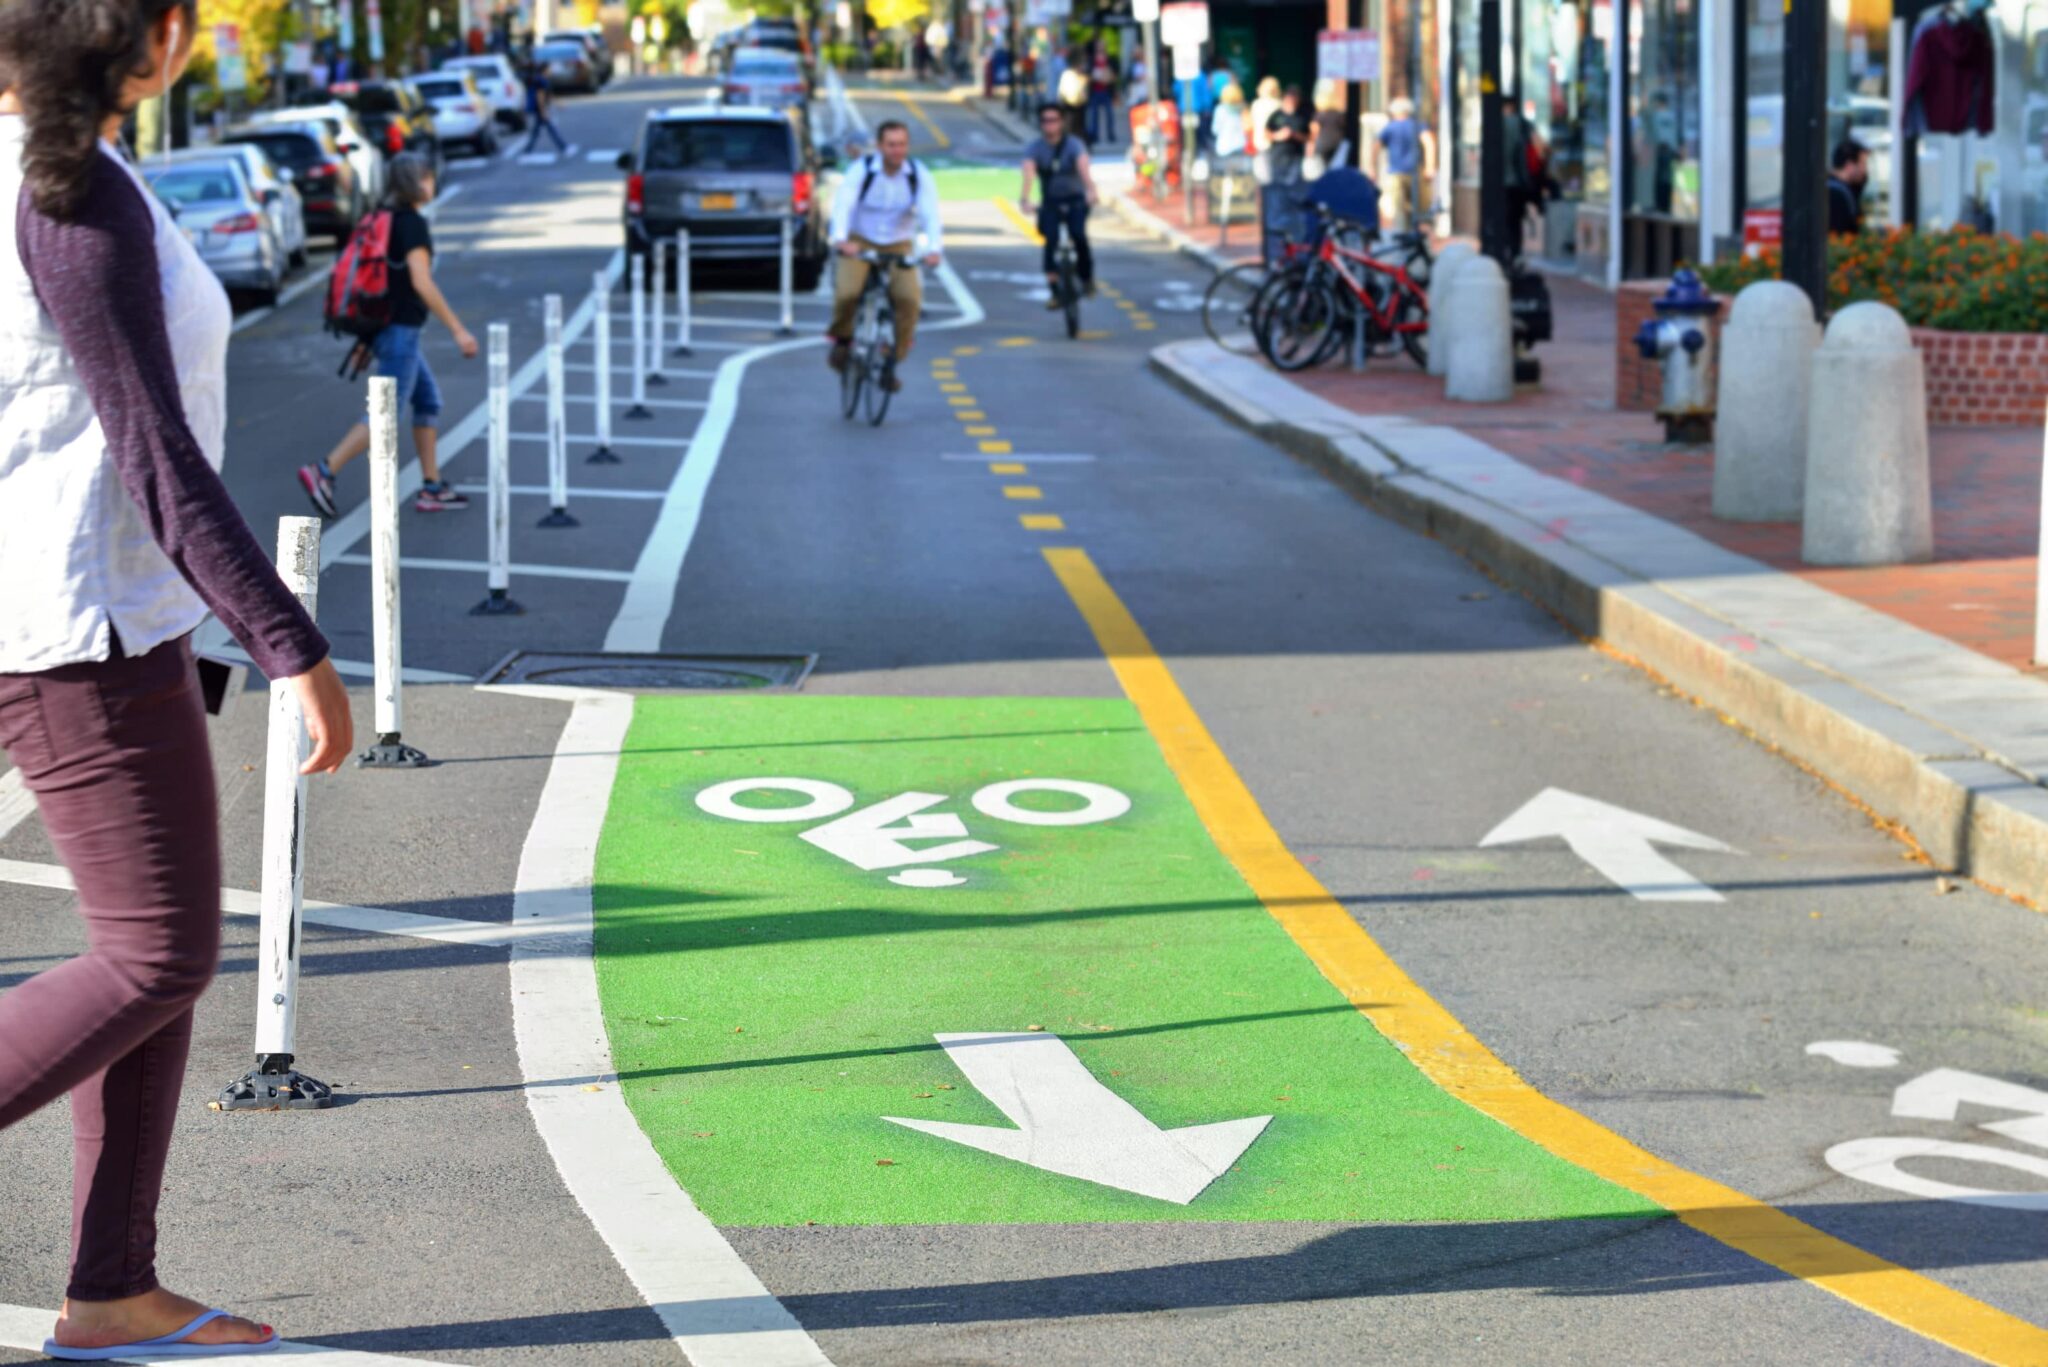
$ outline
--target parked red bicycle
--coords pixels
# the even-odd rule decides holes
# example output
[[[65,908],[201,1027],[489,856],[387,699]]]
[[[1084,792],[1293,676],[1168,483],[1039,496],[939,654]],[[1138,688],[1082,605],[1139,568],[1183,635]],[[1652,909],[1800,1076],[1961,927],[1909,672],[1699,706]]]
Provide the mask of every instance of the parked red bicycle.
[[[1426,367],[1427,292],[1410,268],[1427,269],[1430,259],[1426,243],[1417,233],[1397,234],[1390,242],[1397,255],[1391,258],[1343,241],[1344,221],[1322,211],[1320,241],[1309,258],[1269,279],[1250,310],[1261,350],[1278,369],[1295,372],[1331,359],[1362,329],[1367,352],[1380,355],[1398,345],[1418,366]]]

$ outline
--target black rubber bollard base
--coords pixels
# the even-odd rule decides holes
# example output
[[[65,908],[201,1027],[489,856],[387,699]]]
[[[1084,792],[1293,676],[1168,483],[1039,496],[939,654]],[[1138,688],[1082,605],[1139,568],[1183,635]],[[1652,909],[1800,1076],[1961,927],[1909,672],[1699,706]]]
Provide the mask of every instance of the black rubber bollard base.
[[[685,357],[693,355],[693,350],[690,346],[678,345],[673,348],[672,354],[676,356]]]
[[[540,528],[562,528],[579,526],[579,522],[564,508],[554,508],[535,524]]]
[[[294,1069],[287,1068],[280,1072],[253,1070],[223,1089],[212,1108],[222,1111],[245,1110],[272,1111],[294,1109],[318,1110],[332,1107],[335,1100],[332,1089],[325,1084]]]
[[[608,447],[599,447],[586,458],[586,463],[597,464],[617,464],[622,463],[621,457]]]
[[[383,735],[357,758],[358,767],[413,768],[429,767],[433,762],[421,750],[403,743],[397,733]]]
[[[646,383],[651,386],[666,386],[669,382],[668,378],[660,372],[650,372],[646,377]]]
[[[641,404],[635,403],[626,410],[623,415],[626,419],[637,420],[651,420],[654,416],[653,412]]]
[[[488,597],[469,610],[469,615],[476,616],[509,615],[523,615],[525,611],[522,605],[511,599],[505,590],[491,590]]]

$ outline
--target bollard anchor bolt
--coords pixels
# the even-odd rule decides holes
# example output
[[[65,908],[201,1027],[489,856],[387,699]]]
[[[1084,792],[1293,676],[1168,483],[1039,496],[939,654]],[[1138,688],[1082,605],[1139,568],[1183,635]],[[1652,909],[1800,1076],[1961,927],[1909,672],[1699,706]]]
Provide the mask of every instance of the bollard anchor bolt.
[[[415,768],[428,767],[433,762],[423,752],[402,742],[397,732],[380,735],[375,743],[357,757],[358,767]]]

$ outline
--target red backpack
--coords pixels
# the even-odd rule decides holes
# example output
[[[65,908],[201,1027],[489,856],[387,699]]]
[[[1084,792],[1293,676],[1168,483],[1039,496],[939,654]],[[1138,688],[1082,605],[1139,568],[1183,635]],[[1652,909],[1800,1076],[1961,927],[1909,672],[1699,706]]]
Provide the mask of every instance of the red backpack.
[[[393,216],[389,209],[378,209],[366,214],[354,228],[344,249],[339,253],[332,267],[325,309],[325,321],[329,332],[363,341],[373,337],[390,322],[391,311],[389,258]]]

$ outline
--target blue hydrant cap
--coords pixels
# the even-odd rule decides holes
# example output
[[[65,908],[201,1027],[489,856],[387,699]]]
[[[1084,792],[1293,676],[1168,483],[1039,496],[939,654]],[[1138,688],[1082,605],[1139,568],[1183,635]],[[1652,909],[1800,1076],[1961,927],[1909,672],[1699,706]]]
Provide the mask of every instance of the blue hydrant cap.
[[[1658,315],[1713,315],[1719,312],[1722,304],[1704,285],[1697,273],[1690,269],[1681,269],[1674,274],[1668,290],[1652,304]]]
[[[1648,319],[1641,324],[1633,340],[1641,356],[1647,360],[1655,360],[1659,358],[1659,348],[1660,332],[1663,325],[1658,319]]]

